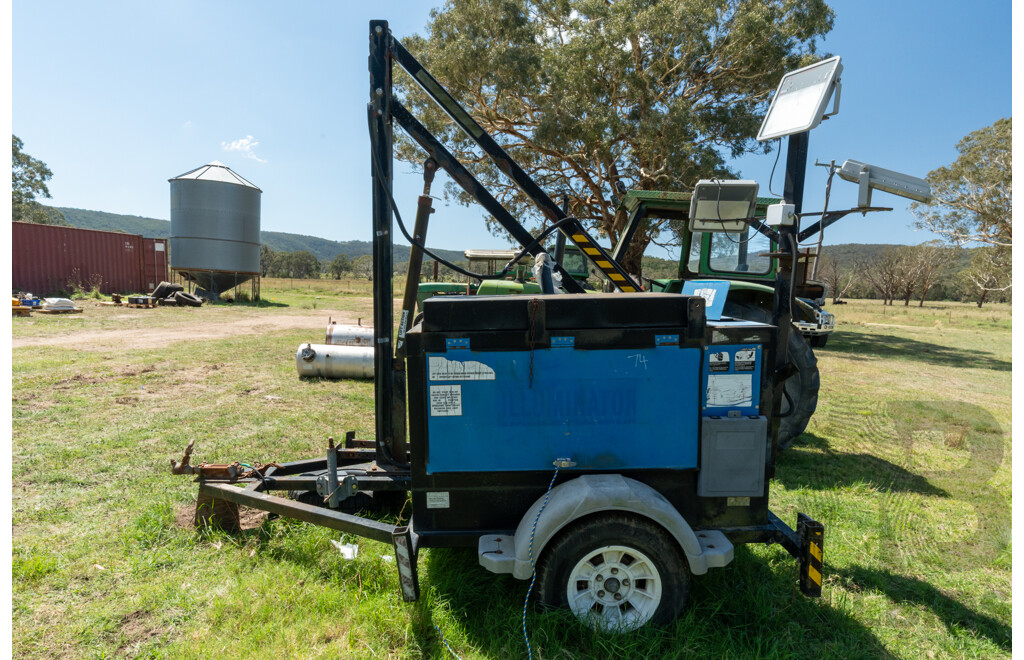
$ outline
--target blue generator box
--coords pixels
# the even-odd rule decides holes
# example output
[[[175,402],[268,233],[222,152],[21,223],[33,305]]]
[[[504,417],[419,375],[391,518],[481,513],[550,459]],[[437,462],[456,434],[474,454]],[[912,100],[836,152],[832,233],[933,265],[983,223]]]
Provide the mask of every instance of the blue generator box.
[[[646,475],[669,482],[662,490],[695,493],[699,456],[701,411],[705,404],[705,300],[698,295],[614,294],[514,296],[446,296],[424,301],[422,322],[407,333],[409,434],[412,469],[413,512],[419,533],[463,529],[508,529],[510,518],[519,515],[549,482],[555,459],[570,459],[574,473],[599,472]]]

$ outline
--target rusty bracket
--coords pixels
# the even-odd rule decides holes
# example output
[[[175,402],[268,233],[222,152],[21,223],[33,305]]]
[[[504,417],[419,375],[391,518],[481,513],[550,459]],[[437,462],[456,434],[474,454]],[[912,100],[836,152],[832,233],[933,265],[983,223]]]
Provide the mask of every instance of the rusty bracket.
[[[211,464],[204,462],[196,466],[189,465],[194,444],[194,440],[190,440],[184,451],[181,462],[171,459],[172,475],[195,475],[201,478],[234,480],[261,477],[271,467],[281,467],[276,463],[261,464],[257,463],[251,466],[236,461],[229,464]]]

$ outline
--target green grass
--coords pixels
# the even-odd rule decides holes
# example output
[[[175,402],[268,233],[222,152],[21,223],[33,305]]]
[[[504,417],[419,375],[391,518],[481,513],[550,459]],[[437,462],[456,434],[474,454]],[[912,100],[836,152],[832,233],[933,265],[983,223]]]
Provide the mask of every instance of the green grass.
[[[372,382],[299,380],[293,367],[296,345],[323,338],[297,329],[138,348],[98,345],[93,349],[27,346],[14,349],[12,377],[13,646],[16,657],[370,657],[441,658],[447,655],[435,625],[461,657],[524,657],[520,614],[527,584],[482,570],[472,550],[426,550],[420,557],[422,600],[403,604],[389,546],[361,539],[358,559],[346,562],[329,542],[338,533],[279,518],[236,536],[181,525],[196,497],[192,480],[170,475],[169,460],[195,438],[195,461],[273,461],[316,456],[348,429],[372,437]],[[732,565],[694,578],[690,607],[674,625],[617,637],[599,635],[577,625],[565,612],[528,611],[534,657],[1006,657],[1011,655],[1010,424],[1010,317],[1006,307],[945,304],[906,308],[858,300],[835,309],[840,325],[826,347],[817,351],[823,376],[819,408],[805,435],[780,458],[772,489],[773,509],[792,525],[801,510],[826,523],[825,590],[820,601],[798,595],[795,562],[779,547],[739,546]],[[184,333],[215,323],[256,323],[266,315],[343,311],[369,316],[369,283],[264,281],[264,298],[276,306],[218,305],[203,308],[141,310],[129,319],[113,318],[127,311],[95,306],[78,322],[59,316],[14,319],[14,337],[59,337],[81,331],[179,329]]]

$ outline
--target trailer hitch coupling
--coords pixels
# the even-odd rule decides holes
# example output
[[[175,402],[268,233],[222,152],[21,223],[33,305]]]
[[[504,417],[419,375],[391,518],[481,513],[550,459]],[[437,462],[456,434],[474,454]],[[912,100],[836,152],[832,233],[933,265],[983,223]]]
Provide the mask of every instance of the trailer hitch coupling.
[[[181,462],[171,459],[171,470],[173,475],[195,475],[202,479],[214,479],[233,480],[262,477],[269,467],[281,467],[276,463],[248,465],[236,461],[229,464],[211,464],[204,462],[195,467],[190,464],[191,455],[195,441],[191,439],[184,451]]]

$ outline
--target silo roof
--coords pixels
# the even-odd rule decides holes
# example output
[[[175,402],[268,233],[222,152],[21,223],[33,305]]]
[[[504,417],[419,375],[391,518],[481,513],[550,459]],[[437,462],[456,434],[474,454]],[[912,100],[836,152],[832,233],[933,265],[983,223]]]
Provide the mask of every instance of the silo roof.
[[[251,188],[261,192],[262,190],[250,182],[239,175],[222,163],[218,161],[213,161],[209,163],[168,180],[170,181],[179,180],[200,180],[221,182],[233,184]]]

